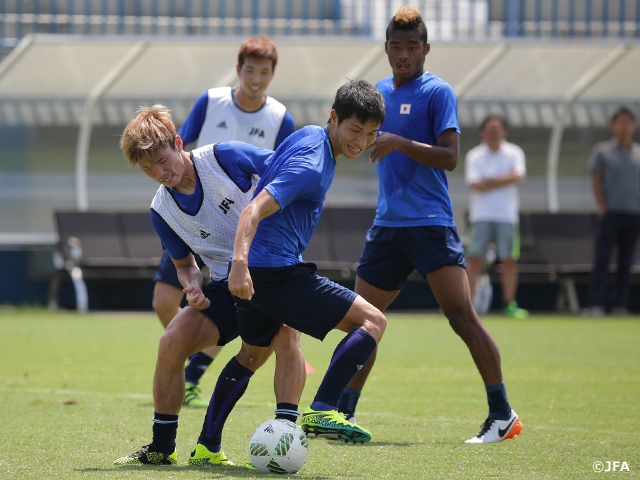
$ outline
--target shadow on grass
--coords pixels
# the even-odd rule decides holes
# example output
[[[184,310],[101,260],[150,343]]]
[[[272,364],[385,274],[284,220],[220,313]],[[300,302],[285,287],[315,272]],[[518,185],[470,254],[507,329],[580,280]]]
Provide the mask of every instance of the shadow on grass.
[[[246,469],[243,465],[227,466],[203,467],[181,465],[166,466],[144,465],[126,465],[124,466],[118,466],[99,468],[94,467],[88,468],[76,468],[74,471],[84,473],[103,473],[115,471],[143,471],[150,472],[154,471],[171,473],[172,472],[190,472],[194,473],[202,471],[213,478],[234,477],[232,478],[239,478],[262,476],[266,475]],[[304,476],[304,478],[314,480],[327,480],[335,477],[334,476],[324,475],[316,475],[312,476]],[[354,474],[353,478],[361,478],[360,474]],[[340,475],[344,478],[349,478],[349,475]]]

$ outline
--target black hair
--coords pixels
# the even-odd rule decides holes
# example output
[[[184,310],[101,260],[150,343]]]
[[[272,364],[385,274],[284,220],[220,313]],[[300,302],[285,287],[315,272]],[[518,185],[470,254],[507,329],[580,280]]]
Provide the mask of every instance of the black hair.
[[[338,124],[344,120],[351,117],[356,117],[360,122],[365,123],[372,119],[382,125],[385,118],[385,105],[384,100],[380,92],[370,82],[362,80],[349,80],[337,90],[332,108],[336,111],[338,119]]]
[[[397,12],[388,25],[386,31],[386,40],[388,41],[392,33],[396,31],[410,31],[417,30],[418,33],[425,46],[428,41],[428,33],[426,25],[418,9],[410,6],[402,6]]]
[[[506,131],[508,128],[508,124],[506,120],[503,116],[496,114],[488,114],[483,120],[480,125],[479,130],[482,131],[486,125],[490,120],[495,120],[493,119],[500,121],[500,122]]]
[[[625,106],[620,106],[614,113],[611,118],[611,123],[615,122],[616,119],[621,115],[628,115],[635,123],[636,117],[634,113],[630,108]]]

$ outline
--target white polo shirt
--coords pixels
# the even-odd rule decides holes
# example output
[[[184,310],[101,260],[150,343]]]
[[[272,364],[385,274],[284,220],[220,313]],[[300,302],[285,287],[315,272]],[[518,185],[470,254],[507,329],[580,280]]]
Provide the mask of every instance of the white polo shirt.
[[[507,141],[503,141],[497,151],[493,152],[484,142],[470,150],[466,155],[465,170],[465,180],[468,185],[482,181],[483,179],[499,177],[514,172],[519,175],[525,176],[526,172],[524,152],[520,147]],[[513,184],[484,192],[480,192],[472,189],[470,195],[470,209],[469,214],[471,222],[484,221],[515,223],[519,222],[519,193],[517,184]]]

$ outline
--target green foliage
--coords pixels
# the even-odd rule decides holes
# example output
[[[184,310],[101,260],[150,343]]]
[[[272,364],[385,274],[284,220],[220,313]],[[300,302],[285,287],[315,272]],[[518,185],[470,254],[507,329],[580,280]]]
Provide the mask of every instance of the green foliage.
[[[371,444],[354,446],[314,438],[309,441],[310,456],[303,470],[295,477],[315,479],[412,479],[435,478],[566,479],[598,478],[591,467],[595,461],[626,461],[631,471],[598,475],[640,476],[640,321],[633,319],[590,319],[562,317],[535,317],[522,321],[488,316],[484,321],[500,347],[509,398],[524,423],[523,435],[512,441],[489,445],[467,445],[462,442],[476,433],[486,415],[486,402],[482,382],[464,344],[457,338],[441,315],[391,315],[375,368],[359,402],[358,421],[374,433]],[[151,387],[158,338],[163,331],[153,314],[77,314],[28,309],[0,311],[0,477],[45,479],[94,478],[159,479],[264,478],[240,467],[248,458],[247,445],[254,428],[274,414],[273,359],[254,376],[245,395],[229,418],[223,439],[225,453],[238,467],[190,467],[185,464],[198,435],[205,411],[183,409],[178,436],[178,467],[113,467],[113,459],[131,453],[150,441],[153,409]],[[334,332],[322,343],[303,336],[303,352],[319,373],[309,374],[300,409],[308,407],[341,334]],[[201,387],[208,397],[221,368],[240,346],[237,341],[225,348],[204,377]]]

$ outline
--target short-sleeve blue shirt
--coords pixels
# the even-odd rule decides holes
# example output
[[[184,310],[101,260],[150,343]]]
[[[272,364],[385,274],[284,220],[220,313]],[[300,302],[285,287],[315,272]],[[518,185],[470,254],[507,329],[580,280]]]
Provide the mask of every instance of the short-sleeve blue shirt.
[[[448,185],[445,170],[422,165],[399,151],[393,151],[377,165],[379,177],[379,193],[376,216],[374,225],[389,227],[402,227],[435,225],[442,226],[454,226],[453,207],[448,191]],[[460,129],[457,116],[457,99],[450,85],[432,73],[424,72],[421,76],[394,89],[393,84],[393,76],[381,80],[376,86],[384,96],[386,107],[386,118],[379,131],[391,133],[425,144],[437,145],[437,139],[445,130],[452,129],[460,134]]]
[[[279,211],[261,220],[259,224],[249,252],[249,265],[253,267],[278,267],[289,266],[300,262],[302,253],[308,244],[320,216],[326,195],[334,176],[336,163],[326,129],[318,126],[307,126],[290,135],[277,149],[256,188],[256,196],[264,189],[274,197],[280,206]]]

